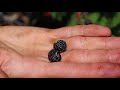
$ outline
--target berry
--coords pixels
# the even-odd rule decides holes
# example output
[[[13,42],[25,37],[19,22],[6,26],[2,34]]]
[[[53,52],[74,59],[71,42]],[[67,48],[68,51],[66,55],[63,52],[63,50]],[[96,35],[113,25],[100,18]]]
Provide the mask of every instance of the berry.
[[[62,40],[60,40],[55,43],[54,44],[54,49],[59,51],[60,53],[66,51],[66,46],[67,48],[66,42]]]
[[[52,49],[48,54],[48,58],[50,62],[57,62],[61,60],[61,57],[60,52],[54,49]]]
[[[81,14],[81,12],[76,12],[76,17],[79,18],[80,18]]]

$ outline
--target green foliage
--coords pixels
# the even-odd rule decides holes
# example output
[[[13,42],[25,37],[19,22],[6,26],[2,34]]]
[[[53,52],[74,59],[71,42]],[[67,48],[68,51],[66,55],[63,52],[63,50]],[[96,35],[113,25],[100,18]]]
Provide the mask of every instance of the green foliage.
[[[57,20],[61,21],[66,14],[66,12],[52,12],[51,15],[53,19],[57,19]]]
[[[69,26],[73,26],[77,24],[77,17],[76,19],[75,14],[72,14],[67,24]]]
[[[108,21],[104,15],[98,23],[97,21],[98,24],[103,26],[107,26]]]
[[[51,14],[52,18],[56,19],[57,17],[57,12],[52,12]]]
[[[93,23],[97,23],[98,19],[99,19],[100,15],[99,13],[90,13],[89,17],[89,21],[90,19]]]
[[[113,16],[109,15],[110,13],[108,12],[104,12],[104,14],[101,14],[101,12],[87,12],[87,15],[85,14],[86,12],[81,12],[80,18],[76,17],[76,13],[78,12],[73,12],[70,17],[67,23],[66,22],[66,26],[69,25],[71,26],[80,24],[84,24],[83,21],[85,21],[87,19],[91,20],[94,24],[96,24],[109,27],[112,31],[113,32],[113,36],[120,36],[120,12],[113,12],[113,14],[112,12]],[[64,16],[66,16],[68,12],[51,12],[51,14],[54,19],[61,20],[62,21]]]
[[[110,27],[113,28],[120,24],[120,12],[116,12],[114,16],[111,20],[111,22]]]

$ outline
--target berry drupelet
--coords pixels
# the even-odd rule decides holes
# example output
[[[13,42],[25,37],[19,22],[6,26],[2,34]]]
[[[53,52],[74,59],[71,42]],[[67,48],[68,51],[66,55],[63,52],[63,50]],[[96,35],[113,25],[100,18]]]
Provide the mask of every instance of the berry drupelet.
[[[48,54],[48,58],[50,62],[57,62],[61,60],[61,57],[60,52],[54,49],[52,49]]]
[[[54,46],[53,46],[55,50],[57,50],[61,53],[66,51],[67,46],[65,41],[61,40],[57,41],[55,44],[54,42]]]

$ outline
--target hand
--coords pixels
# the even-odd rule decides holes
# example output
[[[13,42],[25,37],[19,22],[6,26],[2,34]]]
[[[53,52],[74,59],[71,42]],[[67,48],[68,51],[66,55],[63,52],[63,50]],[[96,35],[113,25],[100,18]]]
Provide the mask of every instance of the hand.
[[[120,77],[120,69],[119,65],[120,59],[120,49],[119,51],[120,42],[119,44],[120,38],[114,37],[109,37],[111,34],[110,30],[106,27],[104,27],[96,25],[81,25],[79,26],[66,27],[55,29],[40,28],[34,27],[10,26],[8,26],[0,27],[0,77],[7,77],[11,78],[18,77],[24,78],[25,77],[29,78],[30,77],[36,77],[34,78],[41,77]],[[66,53],[62,53],[62,61],[60,62],[50,63],[47,56],[48,52],[53,48],[53,43],[61,39],[62,39],[66,41],[68,46]],[[103,37],[103,36],[107,36],[107,37]]]

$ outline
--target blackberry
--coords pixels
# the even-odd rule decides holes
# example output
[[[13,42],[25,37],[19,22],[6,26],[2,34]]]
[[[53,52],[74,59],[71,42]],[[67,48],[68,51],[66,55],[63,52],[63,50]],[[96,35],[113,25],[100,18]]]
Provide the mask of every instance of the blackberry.
[[[54,46],[53,46],[56,51],[57,49],[60,53],[66,51],[67,46],[65,41],[61,40],[57,41],[55,44],[54,42]]]
[[[48,54],[48,58],[50,62],[57,62],[61,60],[61,57],[60,52],[54,49],[52,49]]]

